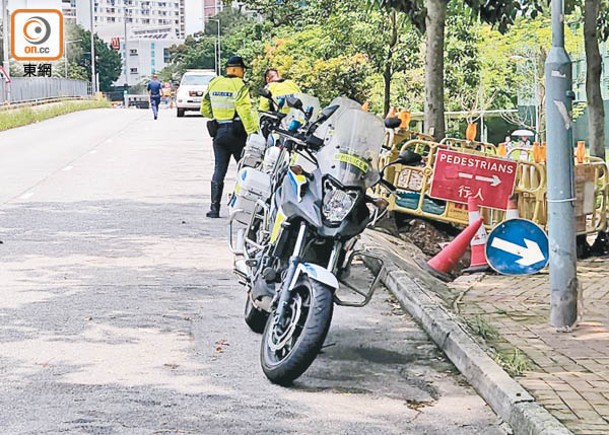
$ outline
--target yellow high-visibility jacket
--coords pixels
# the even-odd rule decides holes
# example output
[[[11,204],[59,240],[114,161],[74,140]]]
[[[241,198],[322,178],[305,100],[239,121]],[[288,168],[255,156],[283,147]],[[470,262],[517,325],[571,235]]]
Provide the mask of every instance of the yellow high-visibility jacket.
[[[274,98],[285,97],[292,95],[296,93],[300,93],[301,91],[297,84],[291,80],[286,80],[282,79],[282,80],[274,82],[267,84],[266,87],[271,93]],[[259,107],[259,111],[270,111],[270,102],[266,97],[261,97]],[[288,113],[290,109],[287,105],[284,105],[280,112]]]
[[[212,118],[218,121],[226,121],[233,120],[236,114],[240,118],[247,133],[250,134],[256,132],[258,128],[256,117],[254,113],[250,98],[249,89],[241,78],[232,76],[227,77],[215,77],[209,84],[206,92],[202,100],[200,111],[203,116],[208,118]]]

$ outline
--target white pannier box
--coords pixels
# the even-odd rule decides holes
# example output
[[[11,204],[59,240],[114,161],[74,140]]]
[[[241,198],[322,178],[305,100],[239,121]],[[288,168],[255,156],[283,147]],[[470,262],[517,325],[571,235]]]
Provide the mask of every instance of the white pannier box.
[[[229,207],[231,217],[236,221],[246,225],[250,223],[251,217],[257,201],[260,199],[264,201],[270,197],[271,191],[271,180],[269,175],[253,168],[245,167],[239,171],[233,195],[230,202]]]
[[[244,148],[242,158],[240,163],[241,167],[255,167],[259,166],[263,159],[266,147],[266,140],[262,135],[258,134],[253,134],[248,137],[248,139]]]

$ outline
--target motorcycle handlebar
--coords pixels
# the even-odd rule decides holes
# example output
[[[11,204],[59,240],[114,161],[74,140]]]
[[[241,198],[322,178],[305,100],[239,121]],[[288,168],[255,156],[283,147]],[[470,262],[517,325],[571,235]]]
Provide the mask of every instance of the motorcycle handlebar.
[[[299,145],[306,146],[306,142],[305,138],[298,134],[286,130],[280,129],[276,129],[275,131],[279,134],[292,140],[298,144]]]

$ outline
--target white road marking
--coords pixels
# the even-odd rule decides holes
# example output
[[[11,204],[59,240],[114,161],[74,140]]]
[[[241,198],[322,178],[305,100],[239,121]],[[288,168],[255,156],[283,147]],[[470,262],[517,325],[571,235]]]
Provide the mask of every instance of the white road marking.
[[[64,172],[71,171],[74,167],[72,165],[70,165],[68,166],[63,168],[62,171],[66,171]]]

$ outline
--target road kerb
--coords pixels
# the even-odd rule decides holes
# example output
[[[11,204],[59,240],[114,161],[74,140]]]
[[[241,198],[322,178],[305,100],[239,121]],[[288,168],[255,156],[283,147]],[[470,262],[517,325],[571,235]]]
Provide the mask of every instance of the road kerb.
[[[381,278],[386,287],[394,294],[403,308],[413,317],[495,412],[499,416],[512,427],[515,434],[540,435],[566,435],[572,433],[545,409],[537,403],[533,397],[498,365],[463,328],[451,312],[442,306],[442,302],[429,286],[428,280],[419,278],[422,272],[416,265],[401,261],[382,248],[372,248],[368,250],[384,260],[386,271]],[[434,285],[443,286],[438,280]],[[378,265],[368,264],[373,268]]]

